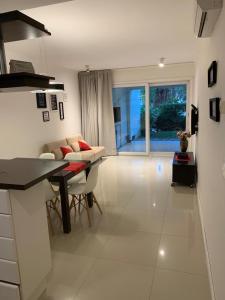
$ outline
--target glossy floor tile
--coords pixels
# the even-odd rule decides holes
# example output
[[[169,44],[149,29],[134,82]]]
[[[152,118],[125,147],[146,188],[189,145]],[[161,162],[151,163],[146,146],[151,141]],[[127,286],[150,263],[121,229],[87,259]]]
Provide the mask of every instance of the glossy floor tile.
[[[81,286],[94,263],[95,260],[91,258],[74,255],[69,254],[65,252],[55,252],[55,250],[52,254],[53,267],[48,284],[47,292],[40,298],[43,300],[63,300],[68,299],[75,300],[75,296]]]
[[[134,232],[130,231],[125,234],[119,234],[119,232],[117,236],[111,238],[106,244],[101,255],[103,258],[113,260],[146,266],[150,266],[154,267],[156,264],[159,245],[160,239],[160,235],[143,232]]]
[[[162,235],[158,255],[158,260],[157,267],[161,268],[166,269],[181,271],[194,274],[199,274],[207,276],[207,270],[204,249],[203,241],[193,238],[180,237],[176,236]]]
[[[100,166],[98,181],[95,194],[103,211],[103,216],[95,207],[91,209],[92,228],[88,226],[87,216],[84,210],[78,218],[71,214],[72,231],[69,235],[65,235],[61,232],[61,228],[56,228],[56,233],[51,239],[53,262],[53,268],[49,278],[47,290],[40,300],[154,300],[211,300],[209,286],[196,190],[181,186],[171,187],[171,158],[161,157],[157,158],[121,156],[106,158]]]
[[[105,299],[110,300],[121,299],[138,300],[136,299],[144,300],[148,300],[153,277],[153,269],[134,265],[111,261],[103,260],[97,260],[94,266],[88,275],[77,296],[76,300],[87,300],[91,299],[94,300]]]
[[[198,239],[202,239],[202,236],[201,225],[198,212],[194,210],[174,210],[168,209],[165,215],[165,217],[163,229],[163,234],[174,235],[192,238]]]
[[[162,228],[164,220],[165,211],[163,210],[156,209],[146,210],[141,212],[140,213],[138,209],[136,213],[135,214],[134,210],[125,209],[123,213],[122,217],[116,228],[115,227],[116,232],[120,232],[124,231],[127,232],[131,231],[134,232],[139,231],[148,233],[152,233],[159,234],[162,232]]]
[[[150,300],[207,300],[211,300],[208,281],[207,278],[200,276],[177,272],[165,270],[156,270],[153,284],[151,292]]]

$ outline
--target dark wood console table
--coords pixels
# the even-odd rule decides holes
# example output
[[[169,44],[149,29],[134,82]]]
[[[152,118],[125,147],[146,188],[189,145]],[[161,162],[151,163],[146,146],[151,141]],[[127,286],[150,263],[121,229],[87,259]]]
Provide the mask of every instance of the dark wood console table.
[[[192,187],[195,187],[196,183],[197,168],[196,165],[193,154],[192,152],[187,152],[189,159],[188,161],[179,161],[176,159],[177,153],[174,154],[172,169],[172,182],[171,186],[175,186],[176,182],[177,183],[185,185]]]

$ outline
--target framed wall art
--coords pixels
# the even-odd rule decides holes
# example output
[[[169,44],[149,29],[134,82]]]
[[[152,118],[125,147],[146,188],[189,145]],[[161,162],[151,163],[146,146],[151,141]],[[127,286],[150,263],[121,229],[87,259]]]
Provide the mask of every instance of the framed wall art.
[[[43,111],[42,113],[43,121],[46,122],[50,121],[49,111]]]
[[[59,102],[59,112],[60,120],[64,120],[64,106],[63,102]]]
[[[220,122],[220,98],[213,98],[209,100],[209,105],[210,115],[210,119],[214,120],[216,122]]]
[[[36,96],[37,108],[47,108],[46,95],[45,93],[37,93]]]
[[[208,87],[210,87],[214,86],[217,82],[217,61],[213,61],[210,66],[208,70]]]
[[[55,111],[58,110],[58,106],[57,97],[56,95],[50,95],[50,104],[51,110]]]

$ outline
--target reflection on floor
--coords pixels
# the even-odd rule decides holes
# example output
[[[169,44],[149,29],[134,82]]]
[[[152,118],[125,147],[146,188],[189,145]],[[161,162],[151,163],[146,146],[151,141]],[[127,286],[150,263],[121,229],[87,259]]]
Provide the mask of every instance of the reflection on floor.
[[[92,209],[93,226],[89,229],[86,214],[82,214],[80,219],[75,222],[72,233],[68,235],[56,234],[52,241],[53,270],[50,276],[46,294],[42,296],[40,300],[182,300],[211,300],[210,295],[203,242],[196,196],[196,191],[187,187],[171,187],[171,160],[167,158],[127,157],[113,157],[104,161],[101,166],[96,195],[105,213],[101,216],[96,208]]]
[[[178,140],[151,140],[150,142],[151,152],[173,152],[180,151],[180,147],[179,142]],[[146,144],[145,140],[135,140],[131,142],[124,145],[118,149],[118,152],[146,152]]]

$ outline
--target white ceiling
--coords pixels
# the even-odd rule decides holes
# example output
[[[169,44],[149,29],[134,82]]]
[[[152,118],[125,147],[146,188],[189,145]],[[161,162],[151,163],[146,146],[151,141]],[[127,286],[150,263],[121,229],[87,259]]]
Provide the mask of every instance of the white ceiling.
[[[13,10],[20,10],[32,8],[54,4],[62,2],[70,1],[72,0],[8,0],[6,1],[0,0],[0,12],[5,12]]]
[[[167,63],[171,63],[190,62],[195,60],[196,41],[193,30],[194,22],[194,0],[76,0],[44,7],[39,7],[34,9],[23,11],[27,14],[45,24],[53,36],[45,39],[48,61],[60,64],[79,70],[84,68],[84,65],[89,65],[93,68],[111,68],[153,65],[158,63],[160,57],[165,57]],[[26,51],[23,44],[21,44],[21,51]]]

